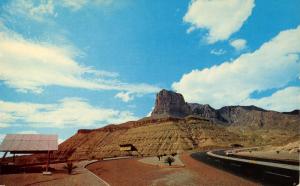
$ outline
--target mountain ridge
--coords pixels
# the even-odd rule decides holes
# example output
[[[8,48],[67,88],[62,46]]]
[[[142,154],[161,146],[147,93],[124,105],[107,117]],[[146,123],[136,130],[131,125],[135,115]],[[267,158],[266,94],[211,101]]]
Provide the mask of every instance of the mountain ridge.
[[[154,118],[171,117],[177,117],[182,118],[190,115],[194,115],[203,117],[212,121],[219,124],[232,125],[249,125],[254,126],[261,127],[265,126],[270,127],[274,126],[279,127],[282,125],[293,122],[293,128],[299,127],[300,119],[300,114],[299,110],[295,110],[290,112],[279,112],[270,110],[266,110],[253,105],[245,106],[236,105],[234,106],[225,106],[218,109],[213,108],[209,104],[189,103],[186,102],[181,94],[170,91],[164,89],[157,93],[156,97],[155,106],[150,116]],[[296,126],[296,122],[298,122],[298,126]]]

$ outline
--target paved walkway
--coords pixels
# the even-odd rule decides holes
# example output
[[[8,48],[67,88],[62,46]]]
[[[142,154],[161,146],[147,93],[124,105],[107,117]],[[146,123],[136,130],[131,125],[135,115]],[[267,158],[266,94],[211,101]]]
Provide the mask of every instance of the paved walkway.
[[[45,183],[33,184],[35,185],[39,185],[48,186],[52,185],[61,186],[61,185],[66,186],[82,186],[80,185],[89,186],[106,186],[110,185],[103,180],[87,169],[86,170],[85,166],[91,163],[96,162],[95,160],[92,161],[82,161],[76,164],[74,164],[78,167],[74,170],[73,174],[62,179],[55,180],[51,181],[43,182]]]
[[[66,163],[52,164],[51,163],[51,167],[56,168],[52,175],[42,175],[42,173],[26,173],[10,174],[0,175],[0,185],[4,185],[9,186],[11,185],[16,186],[54,186],[52,185],[59,186],[82,186],[80,185],[89,186],[109,186],[106,182],[84,167],[87,165],[96,161],[82,161],[78,163],[73,163],[78,167],[74,169],[72,175],[67,175],[67,170],[63,168]]]

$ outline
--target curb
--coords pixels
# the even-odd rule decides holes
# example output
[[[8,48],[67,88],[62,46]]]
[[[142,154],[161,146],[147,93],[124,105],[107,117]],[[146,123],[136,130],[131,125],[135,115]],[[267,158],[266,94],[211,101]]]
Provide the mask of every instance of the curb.
[[[86,164],[83,168],[87,170],[88,172],[94,176],[103,183],[107,186],[109,186],[111,185],[104,180],[98,176],[88,169],[86,167],[91,164],[98,162],[100,161],[96,161],[94,162],[93,162]]]

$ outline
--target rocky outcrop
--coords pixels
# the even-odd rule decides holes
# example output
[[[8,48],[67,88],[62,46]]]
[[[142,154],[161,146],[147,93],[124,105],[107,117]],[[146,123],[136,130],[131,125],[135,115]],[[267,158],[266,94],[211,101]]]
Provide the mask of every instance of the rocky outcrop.
[[[169,116],[174,117],[180,117],[182,118],[191,115],[202,117],[210,120],[215,123],[227,125],[236,125],[256,127],[262,128],[271,128],[286,129],[295,130],[299,129],[300,125],[300,119],[299,110],[294,110],[296,111],[282,113],[274,111],[269,111],[252,105],[250,106],[226,106],[219,109],[213,109],[210,105],[206,104],[190,103],[186,103],[182,95],[171,91],[163,90],[158,93],[156,98],[155,107],[151,115],[152,118]]]
[[[163,89],[157,94],[155,103],[155,107],[151,114],[151,116],[155,118],[164,117],[184,117],[188,115],[190,115],[191,111],[190,107],[185,101],[182,95],[174,92]]]

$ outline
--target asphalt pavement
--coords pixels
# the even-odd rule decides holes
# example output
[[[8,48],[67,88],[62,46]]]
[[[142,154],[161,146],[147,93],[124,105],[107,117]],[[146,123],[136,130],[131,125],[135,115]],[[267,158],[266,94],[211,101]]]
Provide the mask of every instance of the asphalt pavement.
[[[285,168],[280,168],[281,166],[274,167],[271,165],[275,165],[279,162],[264,162],[263,160],[259,161],[247,160],[247,159],[240,161],[234,161],[238,158],[230,158],[226,159],[226,157],[231,157],[226,155],[224,150],[215,151],[208,153],[212,155],[207,155],[207,152],[200,152],[191,154],[191,157],[197,160],[205,163],[215,167],[221,169],[250,180],[254,181],[263,185],[286,186],[294,186],[299,184],[299,164],[297,170]],[[295,167],[295,165],[288,165],[280,164],[284,167],[291,167],[291,166]],[[211,156],[215,154],[217,156]],[[262,164],[256,164],[261,163]]]

